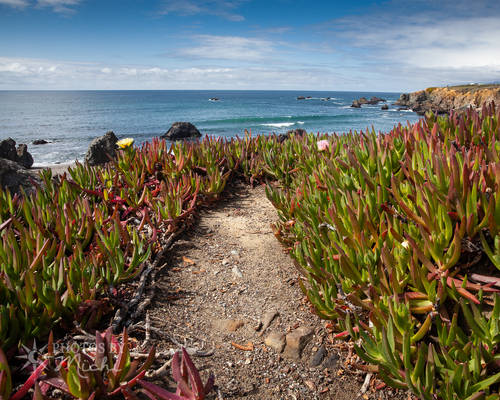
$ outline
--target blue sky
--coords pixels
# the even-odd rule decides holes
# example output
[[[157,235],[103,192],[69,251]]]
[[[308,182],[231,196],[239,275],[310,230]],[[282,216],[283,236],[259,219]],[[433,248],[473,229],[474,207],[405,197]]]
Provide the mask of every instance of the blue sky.
[[[274,1],[230,0],[0,0],[0,89],[281,89],[379,91],[406,91],[447,84],[500,81],[500,1],[441,0],[363,1],[322,1],[280,0]]]

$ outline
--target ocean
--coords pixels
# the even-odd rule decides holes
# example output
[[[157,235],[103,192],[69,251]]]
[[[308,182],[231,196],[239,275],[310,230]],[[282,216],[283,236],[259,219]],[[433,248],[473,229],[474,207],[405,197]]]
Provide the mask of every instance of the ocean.
[[[398,123],[415,122],[419,117],[411,111],[399,111],[391,104],[399,98],[400,93],[301,91],[203,91],[0,91],[0,140],[11,137],[18,143],[26,143],[35,161],[35,167],[72,162],[77,159],[82,161],[91,140],[112,129],[119,138],[132,137],[137,145],[165,133],[174,121],[190,121],[205,135],[224,137],[243,136],[245,128],[254,135],[261,134],[284,133],[290,129],[303,128],[309,132],[334,133],[340,134],[373,127],[377,131],[387,132]],[[390,109],[386,111],[381,110],[381,105],[363,105],[361,109],[350,108],[352,101],[363,96],[368,97],[377,96],[386,99]],[[43,145],[33,145],[32,140],[43,139],[51,143]],[[306,100],[297,100],[297,96],[311,96]],[[219,101],[210,101],[216,97]]]

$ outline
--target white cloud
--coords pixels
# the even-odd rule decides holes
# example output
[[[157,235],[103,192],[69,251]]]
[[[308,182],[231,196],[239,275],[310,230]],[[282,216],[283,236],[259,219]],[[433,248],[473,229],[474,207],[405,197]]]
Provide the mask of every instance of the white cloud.
[[[500,3],[492,7],[491,3],[478,1],[471,3],[460,0],[451,1],[443,0],[438,4],[423,0],[415,0],[411,2],[395,0],[382,5],[368,13],[334,20],[324,24],[320,29],[322,35],[329,30],[332,43],[346,55],[347,63],[357,58],[359,67],[390,81],[408,82],[401,87],[421,88],[426,86],[459,83],[473,81],[495,81],[500,79]]]
[[[53,11],[60,13],[71,13],[75,11],[73,7],[78,5],[82,0],[37,0],[37,6],[42,7],[49,7],[53,9]]]
[[[193,47],[187,47],[179,51],[180,56],[185,56],[202,59],[223,60],[260,61],[271,56],[275,49],[273,42],[262,39],[232,36],[198,35],[193,38],[199,43]]]
[[[460,19],[450,19],[441,21],[423,22],[416,21],[412,23],[404,24],[394,23],[390,25],[366,26],[366,30],[355,32],[349,31],[345,33],[356,47],[361,47],[376,50],[378,57],[394,61],[398,60],[420,68],[465,68],[489,66],[500,66],[500,23],[500,19],[495,17],[484,17],[480,18]]]
[[[0,0],[0,5],[5,5],[16,8],[23,8],[34,5],[34,6],[44,8],[46,7],[51,8],[54,12],[67,14],[74,12],[74,7],[78,5],[82,0],[31,0]]]
[[[159,14],[175,14],[183,16],[190,16],[200,14],[219,16],[228,20],[237,22],[242,21],[246,18],[236,12],[236,9],[246,1],[244,0],[235,0],[231,1],[225,0],[166,0]]]
[[[0,0],[0,5],[6,5],[12,7],[19,8],[23,8],[29,5],[29,2],[26,0]]]
[[[177,89],[181,90],[200,89],[304,89],[317,87],[327,89],[336,87],[343,88],[339,84],[353,85],[353,81],[326,68],[280,67],[228,67],[214,66],[175,68],[164,68],[157,66],[136,66],[118,65],[110,66],[97,64],[31,59],[0,58],[0,89]]]

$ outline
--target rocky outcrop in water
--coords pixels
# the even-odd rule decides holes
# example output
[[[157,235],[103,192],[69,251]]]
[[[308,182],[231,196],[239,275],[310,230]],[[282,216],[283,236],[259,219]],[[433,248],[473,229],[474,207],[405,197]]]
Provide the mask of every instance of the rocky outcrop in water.
[[[463,86],[435,88],[431,88],[411,93],[401,94],[400,98],[393,104],[408,108],[420,115],[424,115],[427,111],[431,111],[437,114],[445,114],[452,110],[463,110],[467,108],[472,107],[476,109],[481,108],[483,104],[487,104],[493,101],[497,104],[500,104],[500,85],[467,85]]]
[[[176,140],[188,138],[197,138],[202,136],[198,129],[190,122],[175,122],[170,128],[162,137],[169,140]]]
[[[367,97],[362,97],[358,99],[353,100],[351,107],[356,108],[361,108],[361,105],[366,104],[372,105],[376,105],[380,102],[385,102],[386,100],[382,98],[380,98],[376,96],[373,96],[369,99],[365,98]]]
[[[117,145],[116,144],[118,140],[116,136],[113,131],[109,131],[104,135],[94,139],[91,143],[87,152],[85,156],[85,162],[89,165],[97,165],[106,163],[115,158],[116,156]]]

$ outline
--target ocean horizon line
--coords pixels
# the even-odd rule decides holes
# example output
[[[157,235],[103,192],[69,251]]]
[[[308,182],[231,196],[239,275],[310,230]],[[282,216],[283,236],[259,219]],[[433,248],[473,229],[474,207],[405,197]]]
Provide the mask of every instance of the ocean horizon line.
[[[364,90],[328,90],[306,89],[0,89],[0,93],[3,92],[291,92],[324,93],[385,93],[389,94],[404,93],[409,91],[386,91]]]

